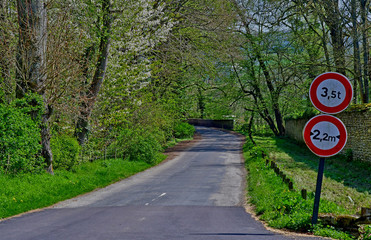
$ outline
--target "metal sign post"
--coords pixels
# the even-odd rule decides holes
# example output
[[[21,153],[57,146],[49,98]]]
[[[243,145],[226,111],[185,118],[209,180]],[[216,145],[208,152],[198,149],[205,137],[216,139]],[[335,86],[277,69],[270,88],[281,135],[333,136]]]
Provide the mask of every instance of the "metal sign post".
[[[325,160],[325,158],[320,158],[319,167],[318,171],[316,188],[314,204],[312,219],[312,225],[317,224],[319,208],[320,199],[322,183],[324,170]]]

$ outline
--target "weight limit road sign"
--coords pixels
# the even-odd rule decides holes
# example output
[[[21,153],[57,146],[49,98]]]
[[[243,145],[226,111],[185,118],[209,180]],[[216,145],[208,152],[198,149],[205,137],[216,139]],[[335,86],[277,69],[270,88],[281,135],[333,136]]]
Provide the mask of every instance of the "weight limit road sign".
[[[341,120],[333,116],[329,115],[318,115],[309,120],[306,124],[304,128],[303,133],[304,140],[306,144],[311,151],[318,156],[323,157],[329,157],[335,155],[341,151],[344,147],[346,143],[347,139],[347,132],[345,126]]]
[[[338,113],[346,109],[350,103],[353,97],[353,90],[352,86],[350,82],[346,77],[341,74],[333,72],[330,72],[319,75],[317,78],[315,78],[310,87],[309,93],[310,99],[313,105],[320,111],[325,113],[334,114]]]

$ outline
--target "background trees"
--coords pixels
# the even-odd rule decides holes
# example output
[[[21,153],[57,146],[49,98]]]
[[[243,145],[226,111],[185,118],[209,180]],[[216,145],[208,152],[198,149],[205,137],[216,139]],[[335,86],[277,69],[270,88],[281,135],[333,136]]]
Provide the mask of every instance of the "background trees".
[[[275,135],[285,135],[284,118],[290,114],[300,114],[311,109],[307,95],[308,86],[315,77],[324,71],[338,71],[351,79],[355,93],[353,103],[368,103],[370,76],[369,44],[370,0],[275,1],[237,0],[143,0],[139,1],[103,0],[64,1],[24,0],[11,1],[0,0],[0,90],[1,104],[12,107],[17,99],[27,99],[19,106],[31,108],[42,102],[42,112],[39,124],[43,149],[42,153],[51,173],[52,153],[49,146],[50,136],[56,141],[73,146],[71,135],[75,137],[82,147],[82,154],[103,151],[127,152],[128,136],[140,136],[156,140],[161,146],[171,137],[178,122],[189,117],[214,118],[232,118],[253,127],[253,123],[266,124]],[[37,116],[36,111],[25,111],[30,117]],[[41,99],[28,93],[36,93]]]
[[[232,1],[237,18],[233,28],[234,32],[232,36],[239,45],[235,46],[235,54],[231,54],[229,79],[225,78],[225,82],[235,87],[230,95],[235,97],[224,100],[245,110],[245,115],[250,117],[257,113],[260,118],[264,120],[275,135],[284,135],[284,123],[283,118],[291,113],[298,114],[309,111],[311,108],[308,103],[307,90],[311,81],[319,74],[328,71],[337,71],[347,76],[353,83],[355,93],[354,103],[368,103],[369,85],[369,53],[367,37],[361,39],[359,31],[367,34],[369,30],[364,29],[368,24],[369,12],[362,10],[365,5],[369,6],[369,1],[269,1],[238,0]]]

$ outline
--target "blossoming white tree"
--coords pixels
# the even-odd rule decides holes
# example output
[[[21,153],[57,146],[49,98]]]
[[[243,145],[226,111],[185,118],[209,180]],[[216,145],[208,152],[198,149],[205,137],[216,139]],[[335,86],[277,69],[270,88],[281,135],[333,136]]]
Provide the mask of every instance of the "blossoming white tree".
[[[167,40],[175,23],[172,19],[168,17],[165,11],[166,3],[155,0],[141,0],[139,1],[129,1],[125,7],[125,10],[116,15],[112,28],[112,40],[109,59],[109,66],[107,70],[107,78],[102,95],[102,108],[109,106],[109,114],[115,119],[119,118],[124,119],[128,111],[128,107],[134,105],[139,106],[144,101],[143,95],[138,93],[143,92],[146,87],[152,80],[153,75],[152,72],[158,63],[153,56],[154,51],[158,45]],[[112,106],[117,107],[112,110]]]

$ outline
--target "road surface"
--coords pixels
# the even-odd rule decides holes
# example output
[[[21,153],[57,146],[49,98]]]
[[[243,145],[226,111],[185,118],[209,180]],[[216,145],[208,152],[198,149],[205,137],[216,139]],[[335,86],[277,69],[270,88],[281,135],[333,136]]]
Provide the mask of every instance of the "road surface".
[[[262,224],[254,220],[245,210],[243,206],[244,200],[244,192],[245,172],[241,157],[241,137],[214,129],[199,127],[198,132],[202,135],[202,139],[175,158],[146,171],[97,191],[57,204],[53,207],[0,222],[0,240],[41,240],[45,239],[56,240],[80,239],[99,240],[123,239],[132,240],[170,240],[174,239],[199,240],[253,240],[316,239],[316,238],[296,236],[286,236],[266,230]]]

